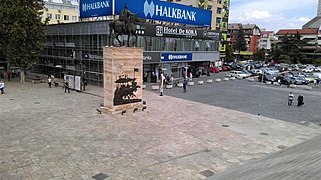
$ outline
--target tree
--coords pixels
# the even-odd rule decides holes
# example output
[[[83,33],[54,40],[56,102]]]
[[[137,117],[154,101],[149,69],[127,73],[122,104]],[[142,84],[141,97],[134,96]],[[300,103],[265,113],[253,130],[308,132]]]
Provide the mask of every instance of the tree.
[[[239,30],[237,35],[237,39],[236,43],[234,47],[234,50],[237,50],[238,52],[242,51],[246,51],[247,49],[247,44],[245,40],[244,33],[244,31],[242,25],[240,24]]]
[[[291,60],[290,56],[282,54],[281,56],[280,54],[279,61],[283,63],[291,64]]]
[[[260,61],[264,60],[265,62],[265,57],[266,51],[264,49],[260,49],[256,51],[253,55],[253,59],[256,61]]]
[[[232,49],[231,45],[228,44],[226,48],[226,56],[225,61],[228,62],[234,62],[235,57],[234,57],[233,53],[233,49]]]
[[[301,40],[301,36],[297,31],[297,34],[293,35],[286,35],[279,37],[280,42],[273,46],[272,51],[272,57],[275,59],[279,59],[281,55],[286,55],[290,57],[291,63],[295,63],[301,62],[301,63],[305,61],[306,59],[301,50],[303,47],[303,46],[307,44],[307,40]]]
[[[42,49],[45,41],[45,34],[43,24],[45,23],[41,22],[41,17],[44,5],[43,0],[0,0],[0,32],[1,36],[0,45],[0,52],[2,52],[8,62],[8,69],[12,66],[16,66],[21,68],[21,82],[25,82],[25,71],[29,68],[34,64],[39,53]]]

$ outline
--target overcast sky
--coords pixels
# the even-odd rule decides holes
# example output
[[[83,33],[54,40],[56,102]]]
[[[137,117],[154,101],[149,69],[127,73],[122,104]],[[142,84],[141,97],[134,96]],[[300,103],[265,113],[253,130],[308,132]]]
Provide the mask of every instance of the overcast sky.
[[[278,31],[280,29],[287,29],[300,28],[311,19],[316,16],[317,12],[317,8],[318,0],[231,0],[230,15],[229,23],[237,23],[235,22],[257,24],[261,29],[265,28],[268,30]]]

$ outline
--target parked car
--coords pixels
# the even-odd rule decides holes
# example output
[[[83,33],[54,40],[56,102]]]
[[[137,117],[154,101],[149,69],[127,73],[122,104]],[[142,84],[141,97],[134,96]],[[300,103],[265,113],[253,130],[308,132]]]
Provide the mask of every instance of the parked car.
[[[245,70],[241,71],[248,75],[247,77],[251,77],[255,75],[252,71],[248,70]]]
[[[264,72],[263,77],[262,79],[262,75],[261,73],[258,77],[258,81],[261,82],[262,82],[263,79],[263,82],[269,81],[274,82],[276,81],[276,77],[279,75],[275,73],[265,73]]]
[[[254,70],[250,70],[256,75],[262,74],[262,70],[260,69],[252,69]]]
[[[288,69],[290,71],[298,71],[300,69],[298,65],[294,64],[291,64]]]
[[[316,72],[321,72],[321,66],[317,66],[319,67],[315,67],[314,70]]]
[[[232,77],[238,78],[239,79],[243,79],[247,77],[248,77],[248,75],[242,71],[238,71],[232,70],[234,71],[230,71],[229,75]]]
[[[310,82],[308,83],[314,83],[315,80],[316,82],[316,78],[312,75],[314,74],[306,74],[305,73],[304,78]]]
[[[277,76],[276,78],[276,82],[278,82],[280,84],[289,85],[291,83],[290,78],[292,77],[286,76]]]
[[[299,85],[302,84],[307,84],[310,82],[304,78],[300,76],[294,76],[290,78],[290,83],[293,84]]]
[[[210,67],[210,73],[219,73],[220,71],[221,70],[217,67]]]
[[[231,69],[227,66],[222,66],[222,71],[229,71]]]
[[[307,67],[301,70],[306,73],[310,73],[314,71],[314,68],[310,67]]]

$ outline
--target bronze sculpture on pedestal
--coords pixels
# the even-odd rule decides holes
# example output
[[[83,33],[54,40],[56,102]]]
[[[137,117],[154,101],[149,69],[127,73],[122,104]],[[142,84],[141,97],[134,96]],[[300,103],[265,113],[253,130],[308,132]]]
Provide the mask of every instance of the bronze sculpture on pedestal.
[[[109,37],[109,45],[114,45],[114,38],[116,38],[119,43],[120,46],[122,46],[122,44],[119,38],[119,35],[128,35],[127,42],[127,47],[129,47],[129,43],[130,37],[131,36],[133,35],[135,38],[135,45],[137,44],[136,25],[137,22],[139,22],[139,20],[135,14],[131,13],[128,9],[127,5],[125,3],[124,8],[121,12],[119,18],[119,20],[115,20],[109,24],[109,32],[110,30]]]

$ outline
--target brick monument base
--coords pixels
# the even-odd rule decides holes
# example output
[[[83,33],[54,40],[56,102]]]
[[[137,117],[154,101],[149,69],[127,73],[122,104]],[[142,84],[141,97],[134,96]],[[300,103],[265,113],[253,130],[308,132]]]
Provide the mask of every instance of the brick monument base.
[[[142,92],[143,56],[143,48],[121,47],[103,47],[104,85],[104,106],[101,108],[103,112],[114,114],[117,113],[121,113],[125,111],[132,112],[143,107],[142,101],[143,97]]]

